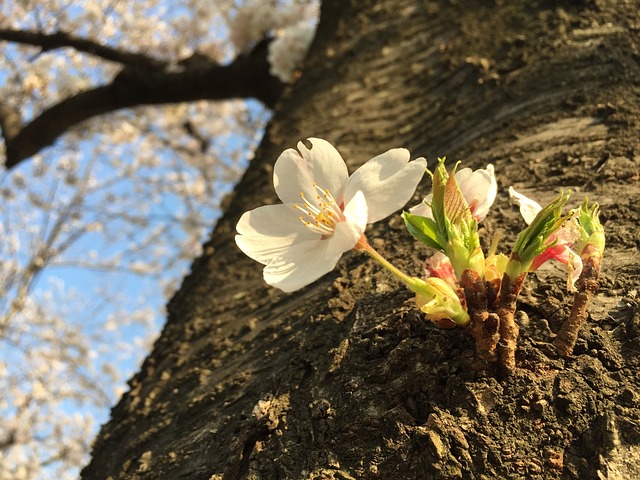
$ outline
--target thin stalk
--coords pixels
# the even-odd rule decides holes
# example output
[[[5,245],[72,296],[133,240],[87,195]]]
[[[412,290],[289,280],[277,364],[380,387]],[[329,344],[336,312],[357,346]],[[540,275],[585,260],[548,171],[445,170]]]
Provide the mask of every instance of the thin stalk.
[[[398,269],[378,253],[374,248],[370,246],[365,236],[363,235],[355,246],[354,250],[365,252],[382,266],[404,283],[413,291],[414,291],[413,287],[416,283],[414,279]]]
[[[500,337],[499,348],[499,356],[501,373],[506,377],[515,371],[515,355],[517,347],[517,340],[519,333],[519,327],[515,321],[515,313],[517,305],[517,298],[527,275],[527,271],[522,272],[512,281],[508,274],[505,273],[503,277],[500,292],[500,301],[497,313],[499,320],[499,333]]]
[[[487,256],[495,255],[497,250],[498,245],[502,235],[500,231],[496,231],[493,236],[492,240]]]

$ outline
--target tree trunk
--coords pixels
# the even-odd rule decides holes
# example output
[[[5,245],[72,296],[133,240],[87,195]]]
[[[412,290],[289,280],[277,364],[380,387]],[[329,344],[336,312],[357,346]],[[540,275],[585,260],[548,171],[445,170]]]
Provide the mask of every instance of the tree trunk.
[[[168,319],[162,335],[95,442],[92,462],[83,470],[82,478],[188,479],[286,479],[640,478],[640,314],[635,298],[640,270],[637,260],[640,90],[638,1],[607,0],[507,2],[382,0],[325,0],[317,37],[301,77],[283,96],[253,161],[230,201],[210,240],[168,308]],[[520,329],[516,374],[503,381],[482,377],[472,369],[473,341],[458,330],[438,330],[413,306],[411,294],[360,253],[345,254],[336,270],[298,293],[284,294],[263,284],[260,265],[243,256],[233,241],[235,225],[243,211],[277,201],[272,184],[272,164],[281,151],[310,136],[326,138],[339,149],[351,169],[391,147],[404,147],[433,161],[444,155],[474,168],[494,163],[501,192],[484,226],[486,239],[500,229],[506,254],[523,222],[504,194],[511,184],[543,203],[565,188],[573,191],[572,205],[577,206],[586,195],[601,204],[607,242],[599,290],[571,359],[558,358],[551,343],[571,306],[564,273],[549,268],[529,275],[520,296],[518,322]],[[403,269],[419,276],[427,251],[415,246],[397,214],[367,230],[376,247]],[[419,201],[430,189],[424,180],[414,200]]]

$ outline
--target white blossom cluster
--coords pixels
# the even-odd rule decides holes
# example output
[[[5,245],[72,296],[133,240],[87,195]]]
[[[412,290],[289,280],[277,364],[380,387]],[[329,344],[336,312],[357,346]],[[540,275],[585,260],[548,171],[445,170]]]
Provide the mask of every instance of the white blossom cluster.
[[[0,479],[74,478],[87,459],[89,443],[139,362],[146,355],[164,315],[163,308],[218,216],[220,202],[239,176],[249,152],[253,150],[268,115],[258,104],[235,101],[216,103],[203,101],[187,104],[136,108],[94,118],[72,129],[54,144],[9,172],[0,167],[0,423]],[[141,53],[179,67],[184,59],[196,53],[218,61],[227,61],[241,50],[230,26],[244,6],[233,1],[181,0],[169,4],[163,0],[135,1],[97,0],[70,7],[67,0],[40,0],[36,2],[0,2],[0,28],[47,33],[64,32],[108,46]],[[37,47],[0,41],[0,102],[19,111],[25,123],[49,107],[70,96],[111,81],[123,65],[68,48],[43,51]],[[270,3],[270,15],[279,19],[265,30],[283,39],[287,27],[309,18],[315,7],[305,3]],[[4,160],[4,143],[0,141],[0,160]],[[262,2],[250,2],[255,9]]]
[[[294,74],[297,68],[299,68],[307,53],[309,47],[315,35],[315,27],[307,22],[301,21],[282,30],[280,35],[269,45],[268,59],[270,64],[270,73],[279,78],[282,82],[287,83],[291,82],[294,78]]]
[[[239,9],[230,24],[230,38],[236,48],[240,51],[246,51],[265,37],[274,37],[269,46],[268,59],[270,66],[270,73],[285,83],[293,81],[296,69],[300,67],[302,62],[315,35],[318,7],[317,3],[299,1],[278,5],[278,1],[249,0]]]

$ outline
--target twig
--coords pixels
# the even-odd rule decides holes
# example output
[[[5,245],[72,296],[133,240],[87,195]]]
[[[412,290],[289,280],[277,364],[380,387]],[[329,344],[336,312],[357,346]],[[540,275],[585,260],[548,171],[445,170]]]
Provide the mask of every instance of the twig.
[[[566,357],[571,356],[580,330],[587,317],[587,308],[594,294],[599,287],[598,281],[601,263],[601,257],[600,252],[596,245],[589,243],[582,250],[581,255],[583,262],[583,270],[578,280],[577,285],[578,290],[574,296],[574,300],[569,318],[563,324],[554,342],[557,350],[560,355]]]
[[[122,49],[109,47],[90,39],[75,36],[66,32],[61,31],[49,34],[10,29],[0,29],[0,40],[40,47],[43,51],[47,51],[67,47],[92,55],[127,66],[148,69],[164,69],[170,63],[144,54],[128,51]]]
[[[124,68],[111,83],[78,93],[63,100],[45,110],[18,131],[14,128],[3,130],[6,151],[5,168],[11,169],[54,142],[71,128],[90,118],[122,109],[143,105],[156,105],[203,100],[223,100],[235,98],[256,98],[272,109],[284,90],[284,84],[270,74],[268,59],[268,40],[257,45],[250,53],[238,57],[231,63],[225,66],[212,62],[206,67],[200,67],[179,72],[171,72],[134,68]],[[0,120],[5,124],[20,125],[19,120],[9,116],[9,110],[0,110]]]
[[[503,278],[500,293],[500,303],[498,309],[500,341],[499,343],[500,367],[501,373],[505,376],[510,375],[515,369],[515,355],[517,347],[517,340],[519,333],[519,328],[514,319],[517,303],[517,298],[527,275],[526,271],[519,274],[513,282],[505,272]]]

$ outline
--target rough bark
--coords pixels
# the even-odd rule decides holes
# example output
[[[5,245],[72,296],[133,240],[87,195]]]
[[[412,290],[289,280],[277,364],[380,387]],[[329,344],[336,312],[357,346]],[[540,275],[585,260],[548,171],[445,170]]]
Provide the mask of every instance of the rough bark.
[[[204,251],[168,307],[168,319],[162,335],[95,442],[93,458],[82,478],[188,479],[357,478],[404,479],[443,478],[640,478],[640,317],[634,291],[637,286],[638,165],[640,104],[637,3],[602,0],[575,2],[468,2],[391,0],[325,0],[318,35],[301,79],[283,96],[258,150]],[[529,275],[520,297],[520,335],[516,373],[503,381],[475,376],[472,340],[457,330],[438,330],[420,315],[407,292],[360,254],[345,255],[335,271],[298,293],[286,295],[263,285],[260,266],[243,256],[233,243],[234,226],[243,211],[276,200],[271,183],[272,164],[281,150],[312,134],[333,141],[352,168],[390,147],[403,146],[432,160],[442,154],[476,168],[493,162],[502,189],[513,183],[543,203],[556,195],[556,189],[571,187],[580,201],[585,193],[600,204],[608,242],[598,293],[593,302],[590,324],[575,347],[573,360],[558,358],[551,342],[571,303],[558,272],[546,269]],[[367,237],[379,239],[375,247],[407,271],[420,274],[419,259],[427,254],[411,241],[398,216],[372,227]],[[503,190],[484,226],[488,233],[502,228],[508,244],[523,225]],[[415,200],[426,194],[426,183]]]

